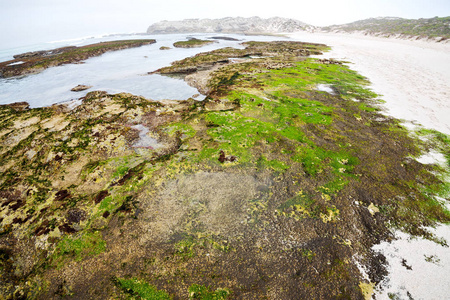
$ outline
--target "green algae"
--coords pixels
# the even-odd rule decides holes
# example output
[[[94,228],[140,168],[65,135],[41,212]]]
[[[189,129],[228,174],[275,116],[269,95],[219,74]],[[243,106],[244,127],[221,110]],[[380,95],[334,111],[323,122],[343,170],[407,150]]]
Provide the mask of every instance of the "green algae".
[[[223,289],[219,288],[214,291],[211,290],[211,288],[202,285],[194,284],[190,286],[188,290],[189,294],[189,299],[211,300],[220,300],[227,299],[230,294],[230,293],[227,289]]]
[[[87,115],[99,112],[99,117],[84,119],[81,109],[76,111],[66,133],[67,142],[55,148],[52,143],[60,143],[58,135],[51,135],[51,146],[41,148],[40,157],[47,157],[50,150],[64,152],[63,156],[46,162],[28,164],[25,160],[2,173],[11,189],[20,189],[26,168],[39,171],[38,177],[27,174],[29,184],[37,185],[28,197],[24,209],[40,213],[48,222],[40,239],[48,238],[64,222],[63,218],[70,206],[90,212],[77,233],[63,233],[60,238],[51,237],[49,249],[55,249],[53,259],[59,267],[82,266],[87,260],[102,264],[111,275],[129,274],[133,276],[122,290],[132,297],[142,297],[141,288],[157,294],[156,286],[177,297],[187,297],[186,286],[194,299],[220,299],[232,292],[238,298],[252,293],[255,297],[310,298],[325,294],[334,297],[360,298],[362,294],[359,284],[363,279],[351,261],[354,254],[370,257],[370,246],[387,236],[392,227],[434,239],[421,228],[450,220],[450,216],[435,196],[444,195],[446,183],[435,174],[444,172],[442,167],[422,165],[409,158],[418,155],[429,147],[410,136],[396,121],[381,117],[378,113],[376,95],[365,87],[368,81],[343,65],[328,61],[301,58],[295,48],[287,54],[271,44],[270,49],[258,49],[279,56],[226,65],[213,73],[210,96],[202,103],[185,102],[171,112],[163,104],[148,104],[146,100],[130,95],[89,94],[86,100]],[[133,149],[129,130],[119,129],[128,126],[130,113],[139,110],[140,123],[152,124],[163,141],[172,143],[168,149],[143,151]],[[71,158],[80,162],[79,181],[72,180],[63,200],[55,203],[56,191],[50,187],[55,179],[51,174],[63,166],[58,160]],[[228,203],[214,203],[221,196],[213,192],[229,179],[237,195]],[[238,199],[245,191],[231,178],[250,178],[255,187],[246,199]],[[117,104],[131,112],[103,113],[99,98]],[[188,198],[177,184],[184,181],[196,186],[200,200]],[[448,136],[423,130],[423,135],[436,137],[434,145],[448,150]],[[40,131],[20,146],[18,156],[33,148],[34,141],[41,138]],[[95,290],[106,298],[111,296],[111,287],[102,283]],[[189,180],[198,174],[207,174],[218,181]],[[128,256],[118,269],[116,261],[122,260],[121,248],[129,249]],[[327,84],[334,90],[330,93],[317,90],[317,84]],[[223,50],[222,54],[205,60],[223,59],[231,50]],[[78,296],[87,298],[95,292],[78,290]],[[226,230],[217,234],[216,218]],[[219,286],[230,287],[226,294],[214,289]],[[84,280],[79,273],[72,278],[82,285]],[[169,112],[154,116],[155,107]],[[153,264],[140,264],[141,260],[152,259]],[[3,226],[7,235],[16,232]],[[18,206],[12,201],[5,209]],[[199,57],[185,60],[188,65]],[[112,146],[114,140],[121,141],[119,146]],[[257,49],[265,44],[252,44]],[[108,256],[99,255],[108,250]]]
[[[172,299],[172,297],[166,292],[162,290],[159,290],[154,286],[144,281],[133,278],[127,279],[115,277],[113,281],[116,285],[118,287],[127,295],[127,299],[136,299],[136,298],[148,300],[161,300]],[[219,288],[215,290],[211,290],[211,288],[206,286],[197,284],[194,284],[188,287],[189,299],[212,300],[222,300],[227,299],[230,294],[230,292],[226,289]]]
[[[55,251],[53,255],[53,261],[59,266],[63,266],[65,258],[70,258],[76,261],[80,261],[84,258],[88,256],[93,256],[98,255],[106,250],[106,244],[102,237],[101,233],[97,231],[87,232],[82,233],[77,236],[65,236],[57,245]]]
[[[169,294],[164,291],[159,290],[155,287],[143,281],[141,281],[135,278],[125,279],[116,277],[113,280],[116,285],[120,288],[128,295],[127,299],[134,299],[139,298],[137,299],[154,300],[169,300],[173,298]]]
[[[162,130],[168,134],[170,136],[174,136],[178,131],[181,135],[185,135],[187,136],[183,138],[187,138],[195,136],[196,132],[196,130],[191,126],[187,124],[181,123],[173,123],[169,125],[162,128]]]

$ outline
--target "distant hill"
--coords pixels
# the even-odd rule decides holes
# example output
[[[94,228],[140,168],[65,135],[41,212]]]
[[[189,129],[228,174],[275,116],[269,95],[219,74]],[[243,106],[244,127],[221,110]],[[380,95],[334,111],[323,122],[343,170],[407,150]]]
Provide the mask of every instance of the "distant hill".
[[[323,31],[336,32],[362,32],[366,34],[383,36],[388,37],[398,35],[406,37],[434,38],[438,40],[450,39],[450,17],[445,17],[441,18],[437,17],[428,19],[407,19],[391,17],[385,17],[383,18],[374,18],[363,20],[341,25],[336,25],[319,28]]]
[[[180,21],[161,21],[150,26],[147,31],[148,34],[182,33],[194,33],[198,32],[207,33],[244,33],[248,34],[269,33],[276,33],[302,31],[311,31],[314,27],[300,21],[292,19],[276,17],[267,19],[256,17],[247,18],[239,17],[229,18],[215,19],[188,19]]]

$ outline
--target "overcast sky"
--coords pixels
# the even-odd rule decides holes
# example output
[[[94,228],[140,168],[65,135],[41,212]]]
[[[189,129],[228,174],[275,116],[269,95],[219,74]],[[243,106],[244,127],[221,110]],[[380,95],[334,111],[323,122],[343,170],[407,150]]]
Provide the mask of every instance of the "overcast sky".
[[[408,18],[425,18],[450,16],[450,0],[296,0],[275,0],[271,1],[235,0],[218,1],[210,0],[162,0],[158,1],[150,0],[0,0],[0,42],[4,45],[25,40],[32,42],[59,39],[65,39],[110,33],[145,32],[148,26],[155,22],[162,20],[178,20],[188,18],[218,18],[230,16],[234,17],[239,16],[245,17],[258,16],[265,18],[276,16],[294,18],[312,25],[320,26],[346,23],[366,18],[382,16],[392,16]]]

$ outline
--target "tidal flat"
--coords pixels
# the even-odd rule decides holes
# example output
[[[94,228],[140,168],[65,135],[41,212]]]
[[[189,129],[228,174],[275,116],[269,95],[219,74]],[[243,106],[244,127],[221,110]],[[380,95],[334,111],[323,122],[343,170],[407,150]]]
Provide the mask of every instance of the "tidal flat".
[[[208,94],[205,100],[153,101],[127,93],[89,92],[78,107],[71,110],[63,105],[29,109],[25,103],[0,106],[0,210],[0,272],[1,276],[0,291],[5,298],[68,299],[108,298],[183,299],[370,299],[373,290],[387,275],[386,257],[372,250],[373,245],[394,239],[394,229],[442,244],[426,227],[450,222],[450,213],[437,199],[448,199],[449,185],[444,179],[447,169],[437,165],[423,164],[414,159],[433,149],[445,154],[448,167],[450,155],[449,137],[436,131],[423,130],[413,137],[398,121],[380,113],[378,95],[367,88],[368,80],[337,60],[310,58],[328,49],[327,45],[284,42],[246,42],[243,49],[224,49],[195,55],[158,70],[160,74],[183,76]],[[148,131],[147,136],[152,138],[152,147],[139,147],[143,125]]]

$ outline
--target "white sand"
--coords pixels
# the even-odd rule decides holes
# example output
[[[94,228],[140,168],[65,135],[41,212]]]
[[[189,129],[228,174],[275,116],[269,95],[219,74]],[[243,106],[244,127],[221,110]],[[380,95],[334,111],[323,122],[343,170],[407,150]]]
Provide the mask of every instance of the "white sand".
[[[332,51],[324,55],[329,58],[334,58],[351,62],[350,66],[372,82],[372,89],[377,93],[382,95],[382,99],[386,101],[386,113],[397,118],[418,123],[427,128],[435,129],[450,135],[450,43],[444,44],[432,42],[381,38],[352,34],[314,33],[299,32],[290,35],[293,39],[309,42],[323,43],[332,46]]]
[[[351,62],[350,67],[369,79],[372,83],[371,87],[385,102],[386,114],[406,121],[408,128],[412,126],[410,122],[450,134],[450,44],[440,44],[432,42],[390,39],[351,34],[302,33],[289,34],[294,39],[309,42],[323,43],[332,46],[332,51],[324,55],[328,57]],[[397,239],[390,243],[386,242],[373,246],[374,250],[383,253],[387,258],[389,275],[375,290],[374,299],[450,299],[450,248],[420,238],[412,239],[408,234],[398,231],[394,233]],[[422,163],[436,163],[445,164],[445,156],[432,150],[418,159]],[[445,240],[450,246],[450,225],[439,225],[436,229],[428,228],[436,237]],[[450,209],[449,200],[440,199],[444,206]]]
[[[389,294],[398,296],[394,299],[409,299],[408,294],[414,299],[433,299],[437,300],[446,299],[450,299],[450,261],[449,248],[421,238],[411,238],[408,234],[398,231],[395,234],[397,239],[390,243],[384,241],[378,245],[374,246],[374,250],[384,254],[389,264],[388,268],[389,276],[376,288],[375,299],[389,299]],[[436,235],[445,238],[449,241],[450,237],[449,226],[442,225],[435,229],[431,228],[428,229]]]

